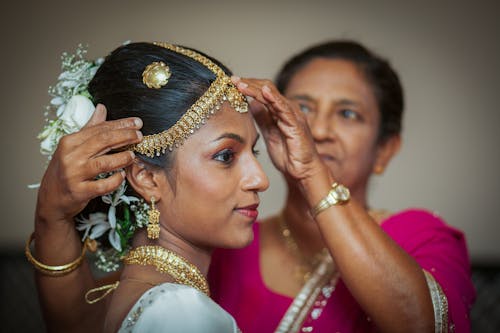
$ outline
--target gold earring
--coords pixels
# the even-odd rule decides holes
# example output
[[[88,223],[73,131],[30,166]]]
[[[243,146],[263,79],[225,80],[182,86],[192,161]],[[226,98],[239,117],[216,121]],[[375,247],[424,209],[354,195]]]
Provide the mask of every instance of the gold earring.
[[[376,165],[374,168],[374,173],[378,175],[382,174],[384,171],[384,167],[380,165]]]
[[[160,228],[159,225],[160,211],[156,209],[154,204],[155,200],[154,196],[152,197],[151,198],[151,207],[149,211],[149,217],[147,229],[147,237],[150,239],[158,239],[159,237]]]

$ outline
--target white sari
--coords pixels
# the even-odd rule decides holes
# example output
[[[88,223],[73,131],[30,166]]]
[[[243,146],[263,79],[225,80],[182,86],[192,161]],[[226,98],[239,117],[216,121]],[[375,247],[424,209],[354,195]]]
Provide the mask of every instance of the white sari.
[[[240,332],[233,317],[203,293],[189,286],[171,283],[164,283],[153,288],[144,293],[128,313],[121,326],[119,333],[132,332],[175,332],[196,333],[200,332],[213,333],[235,333]]]

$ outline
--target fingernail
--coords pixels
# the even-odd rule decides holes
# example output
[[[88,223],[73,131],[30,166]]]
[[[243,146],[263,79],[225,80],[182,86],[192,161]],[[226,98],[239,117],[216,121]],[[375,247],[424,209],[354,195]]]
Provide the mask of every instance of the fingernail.
[[[126,172],[124,170],[120,170],[120,173],[124,179],[126,176]]]
[[[249,85],[243,82],[238,82],[237,86],[240,88],[247,88],[248,86]]]
[[[232,76],[231,77],[232,82],[236,84],[237,83],[241,80],[241,78],[237,76],[234,75]]]
[[[145,164],[138,158],[137,157],[134,161],[136,165],[142,168],[146,167],[145,166]]]
[[[142,127],[143,123],[141,119],[139,118],[135,118],[134,120],[134,124],[138,127]]]
[[[264,92],[271,93],[271,89],[266,85],[265,84],[262,88],[263,93]]]
[[[142,132],[140,131],[136,131],[137,137],[142,140],[143,136]]]
[[[133,151],[129,151],[131,158],[134,159],[135,157],[135,153]]]

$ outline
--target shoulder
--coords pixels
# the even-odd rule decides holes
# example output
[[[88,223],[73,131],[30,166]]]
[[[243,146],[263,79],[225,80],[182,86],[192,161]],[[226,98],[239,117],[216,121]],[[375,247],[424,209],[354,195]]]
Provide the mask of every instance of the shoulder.
[[[217,332],[237,332],[237,328],[235,320],[224,310],[204,294],[193,288],[183,285],[169,283],[165,283],[151,289],[144,293],[130,311],[123,322],[119,332]]]
[[[391,216],[382,223],[381,227],[390,237],[419,263],[425,269],[437,265],[450,267],[451,262],[464,269],[468,270],[469,262],[468,252],[465,237],[462,231],[446,224],[444,220],[437,214],[421,209],[410,209],[398,213]]]
[[[382,229],[386,231],[391,237],[395,238],[396,241],[400,239],[403,240],[406,238],[417,239],[416,236],[424,236],[428,237],[435,236],[449,237],[463,242],[464,235],[461,231],[447,224],[441,216],[437,213],[422,209],[408,209],[403,211],[393,214],[383,221],[381,225]]]

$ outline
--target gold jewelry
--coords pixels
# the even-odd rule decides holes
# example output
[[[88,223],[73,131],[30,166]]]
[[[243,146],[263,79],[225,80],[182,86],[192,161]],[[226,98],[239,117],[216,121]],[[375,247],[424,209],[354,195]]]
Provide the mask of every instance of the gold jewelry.
[[[287,247],[298,260],[299,264],[294,268],[295,274],[297,279],[300,283],[302,285],[307,282],[310,278],[312,273],[320,262],[325,254],[327,248],[324,248],[315,254],[311,257],[306,257],[300,250],[296,241],[291,232],[284,218],[283,213],[282,213],[277,217],[280,226],[280,230]]]
[[[155,266],[157,271],[161,273],[170,275],[176,283],[187,285],[192,287],[204,293],[209,296],[210,292],[209,291],[208,283],[206,279],[196,266],[192,264],[186,259],[179,255],[171,251],[159,246],[141,246],[131,250],[124,258],[124,263],[128,264],[151,265]]]
[[[30,236],[26,243],[25,248],[25,254],[29,262],[40,272],[46,275],[53,276],[62,276],[67,274],[71,272],[80,266],[84,259],[87,249],[87,248],[91,249],[95,246],[95,241],[88,238],[84,242],[81,255],[75,260],[67,264],[54,266],[47,265],[42,263],[35,259],[31,252],[30,247],[31,242],[34,240],[34,231]]]
[[[121,281],[117,281],[113,283],[101,286],[102,287],[93,288],[86,292],[85,297],[85,301],[89,304],[93,304],[105,298],[108,294],[117,289]],[[105,292],[101,295],[93,299],[90,296],[99,291],[103,291]]]
[[[344,186],[335,182],[332,185],[331,189],[325,198],[322,199],[318,204],[311,212],[313,217],[316,217],[319,213],[332,206],[337,205],[341,205],[347,203],[350,199],[350,193],[348,189]]]
[[[149,157],[159,156],[165,153],[167,149],[170,151],[182,144],[187,137],[192,134],[213,114],[219,109],[224,101],[228,101],[233,108],[238,112],[243,113],[248,112],[248,105],[245,98],[234,85],[231,80],[220,67],[204,56],[194,51],[175,45],[167,43],[156,42],[154,44],[180,54],[184,55],[197,61],[205,66],[216,75],[216,79],[205,92],[183,115],[174,125],[167,130],[157,134],[144,136],[142,141],[132,146],[132,150]]]
[[[381,165],[377,165],[374,167],[374,171],[373,172],[378,175],[382,174],[384,171],[384,167]]]
[[[143,83],[149,88],[158,89],[167,84],[169,79],[171,75],[170,68],[163,62],[153,62],[146,67],[142,75],[143,79]]]
[[[160,215],[160,211],[155,208],[155,196],[151,197],[151,207],[149,211],[149,216],[147,228],[147,237],[150,239],[158,239],[159,237],[160,230],[159,221]]]

